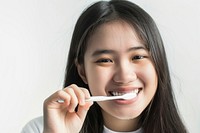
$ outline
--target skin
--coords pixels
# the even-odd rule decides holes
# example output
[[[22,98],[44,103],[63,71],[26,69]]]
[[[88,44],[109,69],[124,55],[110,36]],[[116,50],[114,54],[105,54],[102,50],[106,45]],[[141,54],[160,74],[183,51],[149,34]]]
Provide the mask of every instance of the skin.
[[[140,89],[138,96],[134,99],[125,101],[119,100],[100,102],[99,103],[102,109],[103,116],[105,121],[105,126],[113,130],[118,131],[131,131],[136,130],[139,126],[138,124],[139,116],[144,109],[145,109],[152,99],[156,91],[157,87],[157,75],[149,54],[143,43],[139,40],[135,31],[130,25],[125,22],[116,21],[104,24],[97,28],[89,39],[87,48],[84,59],[84,67],[79,67],[80,69],[84,68],[81,73],[82,77],[86,83],[88,83],[92,95],[111,95],[109,91],[113,91],[126,93],[136,89]]]
[[[103,118],[105,122],[105,126],[114,131],[132,131],[139,128],[138,122],[141,112],[145,109],[152,99],[155,94],[157,87],[157,77],[155,69],[150,57],[149,53],[146,49],[144,44],[138,38],[134,28],[125,22],[119,21],[112,22],[106,23],[98,27],[91,35],[87,43],[87,47],[84,58],[84,64],[77,64],[79,74],[83,80],[88,85],[92,95],[99,95],[110,96],[112,91],[123,93],[127,93],[139,88],[139,92],[137,97],[130,100],[118,100],[99,102],[98,103],[102,109]],[[90,94],[86,88],[82,88],[75,85],[72,85],[64,89],[57,91],[44,101],[44,133],[60,133],[69,132],[78,133],[81,128],[88,110],[93,103],[91,102],[85,102],[84,99],[89,98]],[[65,103],[57,103],[58,99],[63,99]],[[78,105],[78,110],[76,113],[75,109]]]
[[[58,91],[53,94],[44,101],[44,112],[44,128],[43,133],[79,133],[80,130],[84,121],[86,115],[89,108],[93,103],[91,102],[85,102],[85,99],[90,97],[90,95],[87,89],[79,87],[75,85],[71,85],[66,88]],[[61,99],[65,101],[62,103],[56,102]],[[76,113],[75,109],[78,105],[78,110]]]

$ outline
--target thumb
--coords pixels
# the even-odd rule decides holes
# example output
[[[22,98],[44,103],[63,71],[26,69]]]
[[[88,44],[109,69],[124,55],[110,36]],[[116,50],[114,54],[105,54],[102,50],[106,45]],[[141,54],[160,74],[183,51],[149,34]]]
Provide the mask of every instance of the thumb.
[[[85,118],[89,109],[93,104],[93,102],[86,102],[86,104],[84,105],[79,105],[78,108],[77,115],[78,115],[80,119],[84,121]]]

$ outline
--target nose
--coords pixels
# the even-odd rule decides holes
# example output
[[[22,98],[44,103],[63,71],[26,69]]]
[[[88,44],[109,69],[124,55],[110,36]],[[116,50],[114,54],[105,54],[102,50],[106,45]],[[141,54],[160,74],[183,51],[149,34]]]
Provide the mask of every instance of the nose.
[[[136,70],[134,66],[130,61],[130,63],[128,62],[122,62],[115,66],[115,72],[113,77],[113,81],[118,84],[128,84],[136,80],[137,78]]]

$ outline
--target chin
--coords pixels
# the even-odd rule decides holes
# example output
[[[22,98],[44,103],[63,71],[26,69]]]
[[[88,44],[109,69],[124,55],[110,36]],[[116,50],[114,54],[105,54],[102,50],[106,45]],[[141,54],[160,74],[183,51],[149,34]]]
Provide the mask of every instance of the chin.
[[[123,120],[130,120],[139,118],[141,114],[141,112],[134,112],[132,113],[128,113],[130,114],[125,113],[127,114],[122,114],[122,113],[118,115],[114,115],[116,116],[112,115],[118,119]]]

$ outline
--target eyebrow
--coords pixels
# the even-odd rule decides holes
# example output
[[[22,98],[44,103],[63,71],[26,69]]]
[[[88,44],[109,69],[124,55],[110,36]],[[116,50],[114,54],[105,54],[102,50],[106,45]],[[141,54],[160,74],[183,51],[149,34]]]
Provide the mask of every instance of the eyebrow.
[[[147,51],[147,48],[143,46],[138,46],[136,47],[130,47],[132,48],[128,49],[128,52],[133,51],[139,50],[143,50]]]
[[[116,52],[113,50],[105,49],[101,49],[103,50],[97,50],[93,52],[92,56],[98,56],[104,54],[112,54]],[[144,47],[142,46],[138,46],[136,47],[132,47],[127,50],[127,52],[141,50],[146,50],[144,51],[148,50]]]
[[[96,56],[104,54],[110,54],[114,53],[114,50],[97,50],[93,52],[92,56]]]

